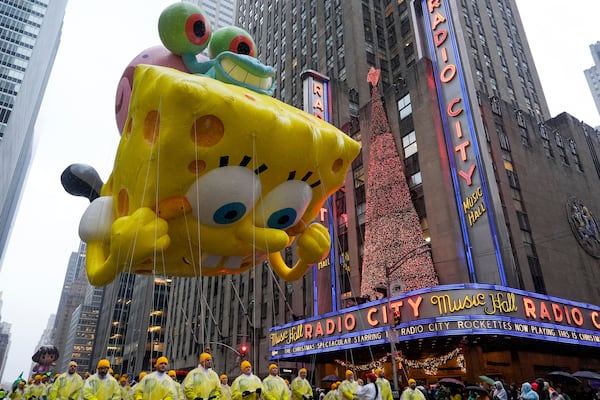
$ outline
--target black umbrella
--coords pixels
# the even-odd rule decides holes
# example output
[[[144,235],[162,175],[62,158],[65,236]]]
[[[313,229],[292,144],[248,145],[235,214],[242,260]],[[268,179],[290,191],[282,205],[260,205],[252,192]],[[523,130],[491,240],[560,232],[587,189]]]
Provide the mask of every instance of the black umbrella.
[[[475,385],[465,386],[464,390],[468,392],[469,391],[474,391],[482,393],[488,393],[488,391],[484,388],[480,386]]]
[[[452,378],[443,378],[438,381],[439,383],[444,385],[459,386],[464,386],[464,384],[462,381]]]
[[[589,371],[578,371],[572,374],[575,377],[590,380],[595,380],[600,381],[600,374],[595,372]]]
[[[554,371],[547,374],[547,377],[554,381],[561,382],[568,384],[580,384],[581,382],[578,378],[567,372],[563,371]]]
[[[324,382],[333,382],[342,381],[343,379],[333,374],[332,375],[328,375],[322,378],[321,381]]]

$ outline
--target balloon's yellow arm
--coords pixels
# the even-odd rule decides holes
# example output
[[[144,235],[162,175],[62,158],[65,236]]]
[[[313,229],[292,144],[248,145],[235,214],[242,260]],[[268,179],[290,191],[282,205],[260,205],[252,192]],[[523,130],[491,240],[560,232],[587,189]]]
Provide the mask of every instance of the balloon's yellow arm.
[[[139,208],[131,215],[118,218],[110,225],[112,211],[103,209],[105,220],[94,226],[103,227],[92,236],[86,232],[82,232],[82,226],[92,226],[89,222],[89,218],[94,208],[106,207],[112,205],[112,197],[106,196],[99,198],[90,205],[83,218],[84,223],[80,225],[80,234],[87,239],[87,246],[86,265],[89,283],[95,286],[103,286],[113,281],[118,274],[129,269],[135,265],[144,265],[146,260],[150,264],[147,272],[151,272],[155,268],[152,264],[157,252],[162,252],[170,246],[170,238],[168,234],[168,224],[166,220],[157,216],[152,209],[145,207]],[[109,240],[102,237],[110,224]],[[143,272],[138,268],[136,272]]]
[[[293,281],[302,277],[311,265],[322,260],[327,254],[331,246],[329,234],[326,228],[321,223],[313,223],[300,232],[297,238],[297,249],[299,259],[291,269],[283,259],[280,252],[270,253],[269,258],[270,264],[278,275],[283,279],[287,281]]]

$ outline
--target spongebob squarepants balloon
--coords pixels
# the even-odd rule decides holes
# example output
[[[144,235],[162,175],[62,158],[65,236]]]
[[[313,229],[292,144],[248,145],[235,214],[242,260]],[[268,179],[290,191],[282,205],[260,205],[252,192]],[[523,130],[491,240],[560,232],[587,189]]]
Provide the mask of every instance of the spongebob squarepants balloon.
[[[310,265],[322,259],[330,247],[329,233],[322,224],[313,222],[326,198],[343,184],[349,165],[359,152],[359,144],[328,123],[268,96],[273,90],[272,69],[261,65],[254,57],[254,44],[240,28],[226,31],[216,40],[200,9],[188,3],[178,3],[163,11],[159,25],[162,43],[182,61],[175,67],[139,63],[135,68],[126,117],[123,121],[121,139],[110,178],[104,184],[92,168],[77,164],[66,169],[61,178],[67,192],[88,197],[91,201],[80,222],[79,235],[87,244],[87,271],[90,283],[96,286],[108,284],[121,272],[183,276],[238,274],[268,259],[278,275],[288,281],[300,278]],[[297,262],[291,267],[285,264],[280,251],[296,242]],[[197,56],[208,44],[210,60],[201,62]]]

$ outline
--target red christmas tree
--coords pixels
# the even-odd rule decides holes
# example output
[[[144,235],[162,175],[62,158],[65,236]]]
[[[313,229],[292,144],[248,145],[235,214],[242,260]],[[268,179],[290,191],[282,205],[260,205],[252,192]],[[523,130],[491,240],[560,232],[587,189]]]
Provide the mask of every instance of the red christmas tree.
[[[403,292],[437,285],[438,281],[427,245],[422,232],[418,215],[412,203],[409,189],[404,172],[404,164],[397,150],[377,86],[379,71],[371,68],[368,79],[372,86],[371,116],[369,135],[370,140],[366,200],[366,225],[361,286],[361,293],[376,299],[375,287],[387,286],[386,267],[389,274],[389,281],[399,280]]]

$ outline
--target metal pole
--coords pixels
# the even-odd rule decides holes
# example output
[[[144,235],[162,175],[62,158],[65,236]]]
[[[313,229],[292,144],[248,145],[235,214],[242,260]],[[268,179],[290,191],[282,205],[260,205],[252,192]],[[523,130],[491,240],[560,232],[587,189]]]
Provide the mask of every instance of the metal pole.
[[[385,265],[387,290],[388,310],[388,316],[389,332],[388,334],[392,355],[391,359],[394,384],[394,391],[399,391],[397,366],[396,363],[396,348],[395,344],[398,337],[394,329],[393,313],[391,309],[391,287],[390,276],[391,272],[387,261]],[[411,250],[403,255],[394,266],[393,271],[395,271],[407,261],[415,256],[431,250],[429,243],[425,243]],[[404,371],[404,372],[406,376],[406,371]]]
[[[399,391],[396,360],[396,352],[395,341],[397,337],[395,334],[394,329],[393,313],[391,309],[391,286],[389,272],[389,267],[387,263],[385,264],[386,276],[387,291],[388,309],[388,323],[390,328],[389,331],[389,338],[392,356],[391,357],[392,368],[393,378],[393,386],[395,391]]]

